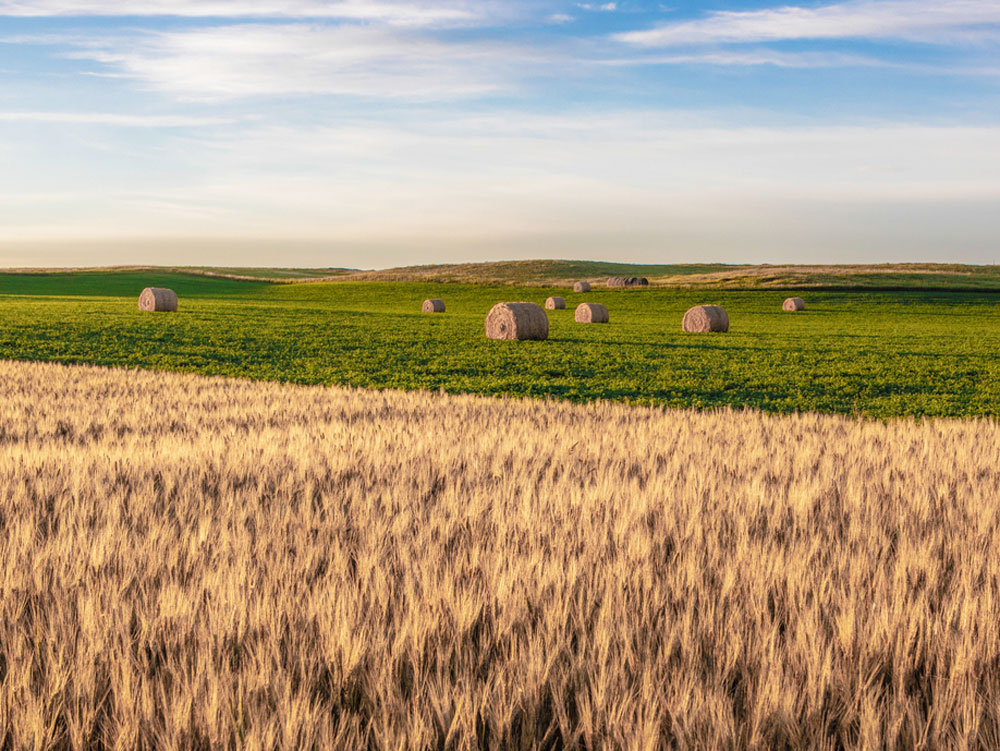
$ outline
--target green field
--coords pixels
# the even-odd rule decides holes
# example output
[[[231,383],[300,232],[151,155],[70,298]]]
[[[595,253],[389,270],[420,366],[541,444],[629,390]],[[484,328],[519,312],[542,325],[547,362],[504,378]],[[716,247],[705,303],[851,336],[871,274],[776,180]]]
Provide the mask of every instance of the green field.
[[[685,407],[745,406],[780,412],[812,410],[883,417],[901,415],[1000,415],[1000,295],[989,291],[833,290],[808,292],[806,313],[781,313],[782,290],[665,289],[604,290],[578,295],[559,287],[413,282],[349,282],[273,284],[165,271],[93,272],[54,274],[0,274],[0,358],[164,369],[309,383],[553,397],[576,400],[611,399]],[[551,293],[567,298],[568,310],[550,312],[550,339],[545,342],[492,342],[483,336],[483,318],[493,303],[505,300],[543,301]],[[733,322],[729,335],[689,335],[679,331],[683,310],[699,302],[725,305]],[[149,285],[175,288],[182,302],[179,314],[142,314],[135,309],[139,291]],[[606,303],[612,316],[610,325],[582,325],[573,322],[573,307],[582,300]],[[443,315],[420,314],[420,301],[431,296],[444,298],[449,310]]]

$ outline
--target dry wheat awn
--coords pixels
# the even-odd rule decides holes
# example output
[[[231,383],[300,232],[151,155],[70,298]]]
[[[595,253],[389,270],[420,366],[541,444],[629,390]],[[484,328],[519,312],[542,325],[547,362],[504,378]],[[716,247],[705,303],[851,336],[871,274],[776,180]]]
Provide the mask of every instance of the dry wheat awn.
[[[0,749],[49,751],[161,749],[364,749],[371,751],[582,749],[782,751],[995,751],[1000,745],[1000,523],[1000,423],[992,419],[865,420],[815,414],[769,415],[752,410],[693,411],[430,393],[312,387],[178,374],[0,361]]]

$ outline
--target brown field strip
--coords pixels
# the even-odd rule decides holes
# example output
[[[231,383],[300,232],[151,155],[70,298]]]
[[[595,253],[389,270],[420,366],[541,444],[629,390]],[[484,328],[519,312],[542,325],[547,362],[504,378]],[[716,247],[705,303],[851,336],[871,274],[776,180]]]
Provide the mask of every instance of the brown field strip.
[[[179,375],[0,361],[0,749],[532,749],[997,749],[1000,743],[1000,426],[991,420],[870,422],[810,414],[780,417],[733,411],[706,413],[427,394],[310,388]]]

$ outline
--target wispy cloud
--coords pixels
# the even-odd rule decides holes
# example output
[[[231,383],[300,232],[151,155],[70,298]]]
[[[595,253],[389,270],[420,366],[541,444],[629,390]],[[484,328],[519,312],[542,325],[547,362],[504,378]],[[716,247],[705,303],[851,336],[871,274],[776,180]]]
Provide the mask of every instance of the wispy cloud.
[[[830,51],[820,52],[786,52],[763,48],[745,49],[725,48],[721,49],[708,47],[669,54],[646,51],[641,54],[611,58],[598,59],[586,62],[611,67],[633,67],[667,65],[679,65],[752,67],[767,66],[792,69],[855,68],[880,69],[937,76],[950,76],[985,79],[1000,77],[1000,68],[985,65],[951,64],[933,64],[914,61],[897,61],[869,56]]]
[[[202,18],[291,18],[340,19],[360,21],[377,21],[396,25],[427,26],[472,23],[501,11],[497,3],[466,0],[242,0],[112,0],[0,0],[0,16],[21,17],[88,16],[144,17],[163,16]]]
[[[940,247],[995,247],[995,203],[1000,196],[998,128],[899,126],[737,128],[635,112],[541,116],[510,111],[478,116],[410,120],[393,125],[374,118],[345,125],[306,128],[259,126],[206,139],[186,138],[168,144],[170,160],[198,164],[196,176],[144,171],[141,185],[128,173],[93,183],[92,174],[66,174],[60,182],[38,182],[35,160],[16,154],[0,179],[0,214],[8,241],[109,236],[273,237],[326,240],[325,253],[349,243],[370,248],[351,264],[386,264],[401,261],[401,247],[466,258],[477,249],[536,254],[563,247],[567,253],[643,252],[653,259],[710,252],[721,261],[774,259],[776,254],[802,258],[803,247],[862,256],[905,245],[907,257],[940,257]]]
[[[679,54],[648,54],[600,60],[599,64],[618,67],[660,65],[706,65],[729,66],[772,66],[782,68],[880,67],[912,69],[917,66],[893,63],[869,56],[829,52],[783,52],[766,49],[742,50],[717,50],[713,49]]]
[[[649,47],[729,43],[747,43],[802,39],[895,38],[940,42],[944,33],[961,34],[968,38],[978,35],[994,37],[1000,32],[1000,3],[994,0],[858,0],[815,7],[791,6],[751,11],[716,11],[701,19],[665,24],[650,29],[616,34],[615,39],[631,44]]]
[[[329,94],[424,100],[476,96],[502,88],[513,61],[525,56],[512,45],[499,42],[446,42],[412,31],[352,25],[261,24],[253,23],[89,41],[68,55],[104,64],[112,73],[136,79],[149,88],[189,100],[219,100],[268,95],[315,95]]]
[[[187,116],[179,115],[140,115],[94,112],[10,111],[0,111],[0,122],[24,122],[87,125],[103,125],[116,127],[153,128],[180,128],[229,125],[239,122],[236,118]]]

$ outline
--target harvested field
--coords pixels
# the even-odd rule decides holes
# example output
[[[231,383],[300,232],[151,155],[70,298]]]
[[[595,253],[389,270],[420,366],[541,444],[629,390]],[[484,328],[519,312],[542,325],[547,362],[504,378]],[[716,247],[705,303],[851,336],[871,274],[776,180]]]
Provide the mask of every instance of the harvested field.
[[[697,412],[394,392],[327,389],[143,372],[0,362],[0,749],[310,748],[995,749],[1000,738],[1000,508],[1000,426],[990,419],[861,421],[812,414],[768,416],[752,411]]]

